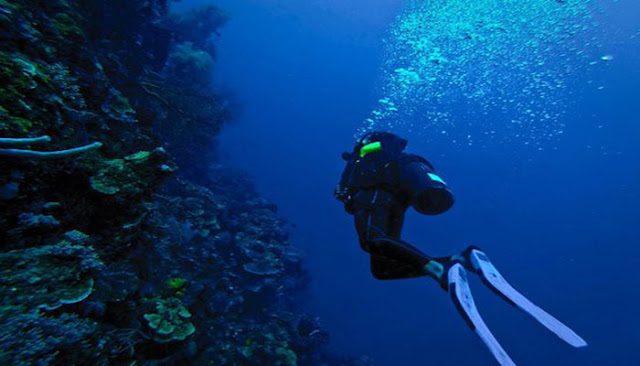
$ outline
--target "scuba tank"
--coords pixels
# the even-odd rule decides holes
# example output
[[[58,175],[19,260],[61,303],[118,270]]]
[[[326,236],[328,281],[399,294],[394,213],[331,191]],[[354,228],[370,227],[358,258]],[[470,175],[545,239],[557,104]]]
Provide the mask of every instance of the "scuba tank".
[[[336,198],[344,203],[346,210],[350,213],[351,199],[355,193],[361,190],[368,190],[383,189],[392,193],[407,206],[411,205],[417,212],[428,215],[435,215],[445,212],[451,208],[454,202],[453,195],[445,183],[435,172],[434,166],[421,156],[403,153],[408,141],[388,132],[373,132],[365,135],[355,145],[352,153],[344,153],[342,158],[348,162],[335,193]]]

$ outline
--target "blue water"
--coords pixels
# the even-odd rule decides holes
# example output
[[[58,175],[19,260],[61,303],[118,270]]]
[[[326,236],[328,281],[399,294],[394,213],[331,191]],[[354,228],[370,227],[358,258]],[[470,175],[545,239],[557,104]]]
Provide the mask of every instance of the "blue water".
[[[454,191],[458,202],[450,212],[437,217],[425,217],[409,210],[403,238],[435,256],[451,254],[471,244],[482,246],[509,281],[527,296],[573,328],[589,342],[587,349],[573,349],[484,288],[480,281],[472,280],[476,302],[488,325],[518,365],[640,365],[640,312],[640,214],[640,123],[640,4],[633,0],[604,1],[593,22],[599,22],[581,40],[593,59],[613,54],[614,60],[567,73],[562,135],[537,139],[535,149],[498,127],[494,133],[497,137],[473,144],[453,143],[451,137],[400,126],[395,130],[409,140],[409,150],[429,158]],[[355,133],[380,98],[381,76],[387,55],[383,41],[406,4],[400,0],[216,0],[233,18],[221,33],[215,78],[244,105],[238,120],[223,131],[221,155],[253,176],[261,193],[279,206],[281,215],[296,226],[292,241],[306,251],[306,265],[313,277],[310,291],[301,300],[331,334],[332,347],[342,352],[373,357],[377,365],[464,365],[494,365],[493,358],[457,314],[447,295],[427,278],[386,283],[374,280],[370,274],[367,255],[359,249],[352,219],[331,195],[343,167],[339,153],[351,149]],[[488,120],[499,127],[502,114],[489,114],[454,128],[455,134],[483,135]],[[462,115],[463,104],[449,104],[450,112]],[[192,0],[178,4],[183,9],[205,1]],[[424,122],[417,116],[413,125]]]

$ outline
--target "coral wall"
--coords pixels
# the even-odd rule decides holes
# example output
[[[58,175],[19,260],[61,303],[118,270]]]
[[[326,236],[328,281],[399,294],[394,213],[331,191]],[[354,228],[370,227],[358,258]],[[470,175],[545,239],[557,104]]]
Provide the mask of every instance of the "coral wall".
[[[169,14],[166,1],[108,0],[54,0],[30,1],[0,0],[0,237],[0,364],[37,365],[171,365],[267,365],[356,364],[328,354],[322,349],[328,338],[315,317],[301,312],[293,300],[309,280],[301,265],[302,254],[289,243],[285,223],[277,216],[276,207],[259,198],[248,179],[215,159],[215,139],[223,124],[234,116],[228,98],[215,92],[209,75],[215,66],[215,38],[227,17],[213,5],[184,14]]]

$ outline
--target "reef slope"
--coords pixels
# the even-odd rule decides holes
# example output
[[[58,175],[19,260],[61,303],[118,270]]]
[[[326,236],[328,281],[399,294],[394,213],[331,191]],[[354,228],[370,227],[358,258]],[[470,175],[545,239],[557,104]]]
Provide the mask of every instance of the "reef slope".
[[[246,176],[227,167],[215,154],[216,137],[224,123],[234,118],[229,98],[216,92],[210,78],[215,64],[215,38],[228,17],[218,8],[210,5],[184,14],[170,14],[166,1],[99,0],[69,1],[62,0],[30,1],[0,0],[0,226],[0,272],[0,365],[42,365],[301,365],[322,364],[351,365],[363,362],[328,355],[323,348],[329,338],[315,317],[300,311],[294,300],[310,279],[301,266],[302,254],[289,243],[285,222],[278,217],[276,207],[259,198]]]

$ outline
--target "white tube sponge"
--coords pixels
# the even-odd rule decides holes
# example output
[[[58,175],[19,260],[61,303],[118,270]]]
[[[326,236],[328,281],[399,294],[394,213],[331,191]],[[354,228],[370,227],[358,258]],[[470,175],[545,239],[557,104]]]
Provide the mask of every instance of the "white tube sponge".
[[[100,142],[95,142],[87,145],[64,150],[52,151],[37,151],[26,149],[20,149],[0,148],[0,157],[13,157],[24,158],[47,159],[51,159],[62,158],[83,153],[91,150],[100,148],[103,144]],[[46,135],[34,138],[0,138],[0,145],[20,145],[52,141],[50,137]]]
[[[51,140],[50,136],[45,135],[43,136],[32,138],[0,138],[0,145],[16,145],[36,143],[45,142],[50,142]]]

